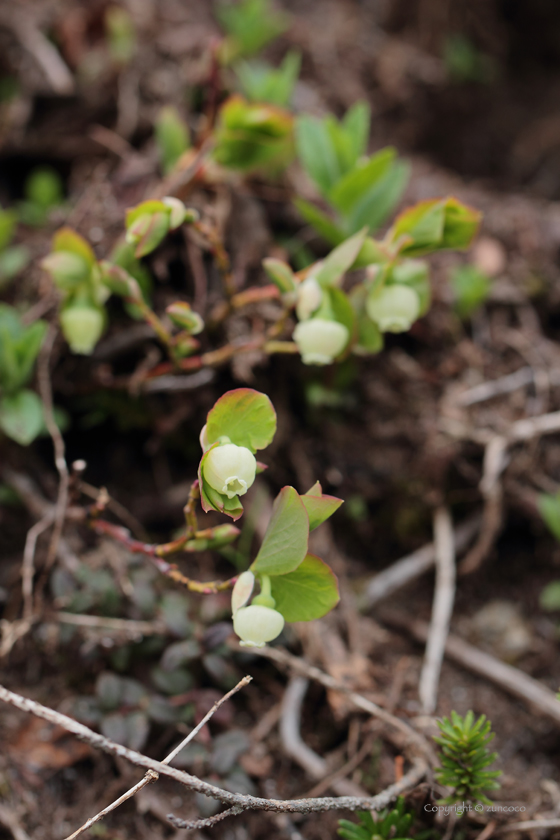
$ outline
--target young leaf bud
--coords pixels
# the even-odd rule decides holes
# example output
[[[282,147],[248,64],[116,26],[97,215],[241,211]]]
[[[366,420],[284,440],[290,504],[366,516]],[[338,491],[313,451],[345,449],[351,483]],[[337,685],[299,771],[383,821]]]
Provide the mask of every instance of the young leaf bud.
[[[298,297],[296,307],[297,318],[301,321],[309,319],[314,312],[319,308],[323,297],[323,292],[317,281],[314,277],[307,277],[301,284],[298,289]]]
[[[154,250],[160,244],[167,234],[170,228],[170,211],[164,212],[144,213],[138,216],[128,227],[126,235],[126,242],[135,246],[135,256],[138,258],[146,255]]]
[[[233,617],[234,630],[241,640],[241,646],[252,647],[262,647],[280,635],[284,626],[284,618],[277,610],[258,605],[249,605],[251,606],[238,608]]]
[[[236,612],[248,602],[251,596],[254,586],[255,578],[252,572],[248,570],[240,574],[232,590],[232,615],[235,616]]]
[[[326,365],[331,363],[342,351],[348,342],[349,336],[348,328],[338,322],[316,318],[300,322],[296,327],[293,334],[293,338],[298,347],[304,364]]]
[[[99,309],[79,303],[60,312],[60,322],[62,331],[72,351],[77,354],[87,355],[91,354],[103,331],[104,323],[103,313]]]
[[[372,321],[377,324],[381,331],[397,333],[407,331],[418,317],[420,310],[420,299],[414,290],[404,285],[392,285],[384,287],[381,291],[369,296],[366,302],[366,311]]]
[[[170,219],[170,229],[174,230],[179,227],[184,222],[187,215],[187,210],[183,202],[176,198],[171,196],[162,198],[162,200],[165,205],[171,208]]]
[[[189,304],[185,302],[177,301],[166,308],[167,313],[173,322],[177,326],[181,327],[193,335],[199,334],[204,328],[204,321],[198,313],[192,310]]]
[[[206,482],[215,490],[231,499],[245,494],[254,481],[256,473],[256,460],[253,454],[247,448],[228,443],[214,448],[208,453],[203,465],[203,475]]]
[[[90,274],[91,268],[87,261],[80,256],[71,252],[61,251],[49,253],[41,262],[41,265],[51,276],[57,287],[64,291],[68,291],[73,289],[81,283],[87,280]]]

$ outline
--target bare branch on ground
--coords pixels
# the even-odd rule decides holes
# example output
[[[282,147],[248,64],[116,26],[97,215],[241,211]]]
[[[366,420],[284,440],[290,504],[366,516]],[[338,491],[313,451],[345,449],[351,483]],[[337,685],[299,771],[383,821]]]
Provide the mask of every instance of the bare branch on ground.
[[[436,510],[434,518],[434,539],[436,559],[436,581],[431,622],[427,640],[424,662],[419,683],[419,694],[424,713],[433,714],[437,705],[437,693],[442,662],[452,614],[455,594],[455,551],[452,520],[449,511],[446,507],[441,507]]]

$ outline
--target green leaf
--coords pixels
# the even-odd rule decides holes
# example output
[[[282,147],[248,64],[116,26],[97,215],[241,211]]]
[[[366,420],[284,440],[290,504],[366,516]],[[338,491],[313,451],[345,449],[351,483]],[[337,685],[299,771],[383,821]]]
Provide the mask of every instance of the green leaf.
[[[222,3],[214,10],[220,23],[229,35],[227,49],[223,51],[223,59],[227,61],[239,56],[252,54],[259,51],[271,40],[275,38],[287,28],[290,20],[288,16],[275,10],[269,0],[242,0],[238,3]]]
[[[215,404],[208,414],[206,432],[208,443],[213,443],[223,436],[227,436],[232,443],[250,449],[253,453],[268,446],[272,440],[276,431],[276,413],[269,398],[264,394],[249,388],[240,388],[225,393]]]
[[[234,68],[240,82],[243,92],[250,101],[257,102],[265,102],[282,107],[288,106],[293,94],[293,90],[299,74],[301,62],[300,54],[291,50],[285,57],[279,68],[273,68],[259,61],[247,62],[239,62]]]
[[[42,210],[47,210],[62,203],[63,199],[63,188],[60,176],[56,170],[48,166],[35,168],[29,175],[26,180],[24,190],[26,198],[32,203],[39,206]]]
[[[368,159],[357,163],[350,171],[339,180],[329,192],[328,200],[341,214],[349,214],[357,203],[390,169],[396,156],[395,148],[389,147],[382,150]]]
[[[321,486],[318,481],[305,495],[301,496],[309,517],[309,530],[312,531],[329,518],[342,504],[343,500],[323,494]]]
[[[15,245],[0,252],[0,288],[25,268],[30,259],[30,254],[28,249],[24,246]]]
[[[556,494],[540,494],[537,501],[539,511],[546,525],[557,540],[560,541],[560,492]]]
[[[491,288],[491,279],[474,265],[464,265],[454,269],[450,276],[450,281],[455,297],[455,308],[460,318],[468,318],[484,303],[488,296]]]
[[[397,218],[388,235],[389,242],[396,242],[403,236],[405,244],[402,250],[403,254],[436,247],[443,237],[445,217],[445,209],[444,200],[436,199],[421,202],[405,210]]]
[[[282,489],[275,500],[272,515],[261,547],[255,560],[250,568],[255,574],[276,575],[283,575],[296,569],[306,556],[308,543],[309,529],[309,519],[303,502],[294,488],[287,486]]]
[[[481,213],[451,197],[424,201],[400,214],[388,234],[388,241],[394,243],[402,239],[401,254],[408,256],[417,256],[446,248],[463,249],[469,246],[480,225]]]
[[[297,153],[301,163],[306,172],[315,183],[322,194],[326,195],[339,179],[341,174],[337,153],[324,121],[312,116],[302,115],[296,120],[295,131]]]
[[[154,125],[155,135],[160,161],[164,174],[169,173],[173,168],[183,153],[189,148],[190,142],[189,131],[187,126],[174,106],[166,106],[161,109]]]
[[[282,294],[293,292],[297,289],[293,271],[289,265],[281,260],[274,258],[265,258],[262,262],[264,268],[269,277],[279,289]]]
[[[336,247],[325,259],[315,277],[320,286],[324,288],[337,285],[346,271],[352,266],[363,245],[368,229],[364,227],[363,229]]]
[[[23,390],[14,396],[3,397],[0,401],[0,427],[7,436],[24,446],[30,444],[40,433],[44,427],[43,408],[42,403],[37,394],[28,390]]]
[[[431,303],[431,289],[429,279],[429,272],[427,264],[423,261],[417,260],[406,260],[401,263],[394,266],[390,274],[388,284],[392,283],[409,286],[417,293],[420,301],[420,306],[419,317],[427,313]]]
[[[389,169],[370,189],[357,203],[350,215],[348,221],[348,229],[352,232],[359,229],[364,225],[368,226],[370,230],[377,230],[393,210],[400,200],[408,182],[410,171],[409,164],[398,160]]]
[[[278,167],[288,163],[293,153],[293,116],[287,111],[272,105],[249,103],[240,96],[232,96],[221,106],[215,136],[214,159],[223,166],[244,171],[265,167]]]
[[[72,229],[68,227],[63,227],[56,232],[53,238],[52,246],[51,250],[56,252],[61,251],[66,251],[74,254],[84,259],[90,267],[94,266],[96,262],[95,254],[87,241]]]
[[[322,617],[335,607],[339,600],[338,586],[336,577],[330,568],[319,558],[312,554],[307,554],[299,566],[292,572],[272,577],[271,582],[272,595],[276,602],[276,608],[288,622],[303,621],[308,621]]]
[[[0,209],[0,252],[5,249],[12,239],[17,221],[17,217],[15,212],[10,210],[4,210]]]
[[[356,160],[366,153],[371,119],[371,110],[369,105],[364,101],[358,101],[347,111],[343,119],[342,123],[346,133],[351,142],[353,156]]]
[[[319,234],[328,242],[333,245],[337,245],[344,240],[344,233],[326,214],[314,205],[301,198],[294,198],[294,204],[305,221],[312,225]]]

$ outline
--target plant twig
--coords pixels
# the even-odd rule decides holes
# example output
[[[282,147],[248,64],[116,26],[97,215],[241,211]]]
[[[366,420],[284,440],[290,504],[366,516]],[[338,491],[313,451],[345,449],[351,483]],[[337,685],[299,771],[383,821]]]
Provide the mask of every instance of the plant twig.
[[[446,641],[445,652],[448,657],[470,671],[486,678],[511,694],[521,699],[556,723],[560,725],[560,703],[556,698],[555,693],[519,669],[509,665],[455,636],[450,635]],[[408,632],[419,641],[425,642],[428,636],[428,624],[421,621],[413,621],[403,614],[392,612],[383,615],[382,620],[386,623]]]
[[[58,331],[55,325],[51,324],[39,355],[37,369],[39,391],[42,398],[45,424],[53,443],[56,467],[59,474],[59,486],[56,504],[53,530],[45,564],[45,574],[56,558],[58,546],[62,533],[68,500],[70,476],[65,457],[65,444],[61,433],[54,418],[52,389],[49,370],[51,354]]]
[[[237,580],[237,576],[224,581],[196,581],[182,574],[176,565],[166,562],[161,555],[181,551],[189,553],[201,550],[189,543],[199,539],[211,538],[211,528],[204,531],[198,531],[191,535],[179,539],[172,543],[162,545],[145,543],[132,537],[128,529],[101,519],[93,519],[90,525],[95,532],[109,537],[125,546],[129,552],[142,554],[150,559],[159,572],[177,583],[181,584],[191,591],[201,594],[213,594],[231,589]]]
[[[339,681],[312,665],[282,649],[266,647],[262,649],[254,649],[253,653],[276,662],[281,665],[286,666],[318,682],[331,690],[342,692],[355,706],[387,723],[402,733],[406,737],[407,745],[412,745],[431,763],[435,763],[436,759],[432,749],[423,736],[416,732],[409,724],[357,693],[348,688],[344,683]]]
[[[481,529],[478,538],[459,566],[459,574],[471,573],[477,569],[490,551],[499,533],[502,520],[503,492],[500,477],[507,463],[507,447],[508,443],[505,437],[496,435],[486,444],[483,465],[483,477],[480,483],[480,489],[485,500]]]
[[[0,824],[9,830],[15,840],[30,840],[29,836],[22,827],[16,814],[16,813],[3,804],[0,804]]]
[[[285,692],[282,704],[282,713],[280,721],[280,732],[283,750],[292,758],[315,780],[323,780],[329,771],[327,762],[310,748],[306,744],[301,736],[301,715],[303,702],[309,683],[307,678],[295,676],[291,678]],[[346,779],[337,779],[332,781],[330,786],[339,795],[363,796],[368,795],[359,786]]]
[[[237,806],[244,809],[297,813],[309,813],[334,810],[379,810],[387,805],[403,792],[416,786],[427,773],[427,762],[422,758],[413,758],[411,767],[398,783],[392,785],[377,795],[370,797],[357,797],[349,796],[286,800],[269,799],[230,792],[173,767],[169,766],[116,743],[69,717],[13,692],[0,685],[0,700],[65,729],[91,745],[108,753],[122,758],[136,765],[173,779],[189,789],[211,797],[230,806]],[[422,744],[424,740],[400,720],[404,730],[411,732]],[[362,698],[365,711],[369,710],[370,702]],[[322,676],[327,679],[327,675],[315,669]]]
[[[434,521],[434,538],[436,561],[436,581],[431,622],[427,642],[425,656],[419,683],[419,694],[424,713],[433,714],[437,704],[437,693],[446,640],[453,608],[455,592],[455,550],[453,538],[453,528],[449,510],[445,507],[441,507],[436,510]]]
[[[391,566],[374,576],[367,585],[359,601],[358,605],[361,610],[365,611],[389,596],[433,567],[435,560],[435,543],[429,543],[416,551],[395,562]],[[454,532],[455,549],[457,553],[465,549],[471,541],[479,529],[481,520],[480,515],[476,514],[458,526]]]
[[[158,773],[150,769],[141,780],[116,800],[93,817],[87,820],[82,826],[69,836],[65,840],[73,840],[109,813],[133,796],[145,786],[159,778]],[[234,688],[217,701],[195,728],[167,755],[161,764],[168,765],[196,735],[214,714],[220,706],[251,681],[253,677],[245,676]]]
[[[97,628],[118,633],[124,633],[129,636],[135,637],[166,633],[166,626],[157,622],[152,622],[108,617],[85,614],[77,614],[60,611],[53,614],[53,619],[61,623],[84,627]]]
[[[55,518],[55,513],[54,508],[49,511],[28,530],[23,554],[22,569],[22,582],[23,616],[24,620],[31,622],[33,615],[33,590],[34,560],[37,542],[40,535],[51,526]]]
[[[497,829],[496,834],[503,834],[515,832],[540,830],[549,829],[560,828],[560,818],[535,820],[510,823]]]

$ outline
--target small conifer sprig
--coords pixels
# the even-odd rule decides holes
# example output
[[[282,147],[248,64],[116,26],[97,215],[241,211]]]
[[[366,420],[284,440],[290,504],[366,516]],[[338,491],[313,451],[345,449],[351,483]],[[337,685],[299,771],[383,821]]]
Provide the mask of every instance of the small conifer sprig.
[[[414,814],[407,811],[404,798],[399,796],[394,808],[387,808],[375,814],[368,811],[357,812],[358,823],[343,819],[339,821],[338,835],[345,840],[389,840],[409,840],[409,831],[414,821]]]
[[[433,738],[441,747],[440,757],[441,765],[435,772],[437,781],[453,790],[449,796],[442,800],[442,804],[451,804],[464,800],[477,800],[484,804],[492,804],[482,791],[499,789],[500,785],[494,780],[501,775],[501,771],[489,771],[485,770],[497,757],[497,753],[490,753],[486,745],[495,737],[491,729],[491,724],[483,714],[475,722],[474,713],[470,711],[463,717],[453,710],[450,718],[443,718],[438,724],[442,736]]]

